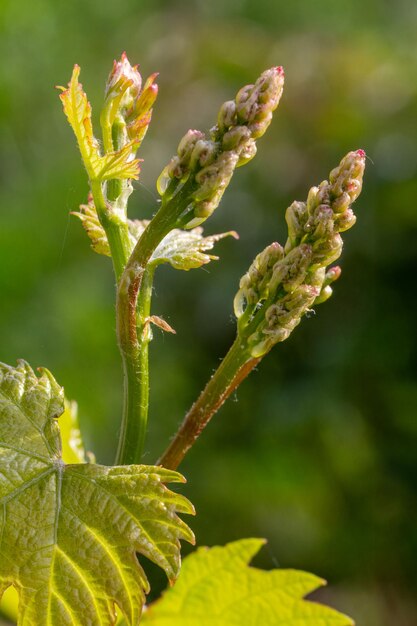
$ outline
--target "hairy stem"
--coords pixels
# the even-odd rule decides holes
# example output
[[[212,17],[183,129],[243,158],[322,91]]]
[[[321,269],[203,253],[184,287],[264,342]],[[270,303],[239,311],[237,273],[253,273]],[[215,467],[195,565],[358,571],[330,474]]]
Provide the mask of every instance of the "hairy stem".
[[[141,390],[143,381],[142,366],[141,341],[137,333],[137,307],[148,263],[155,249],[164,237],[174,228],[178,226],[178,221],[190,202],[191,187],[186,184],[177,194],[162,205],[141,236],[127,263],[119,282],[118,286],[116,312],[117,318],[117,330],[118,342],[122,357],[125,380],[122,425],[116,463],[121,464],[139,463],[143,446],[140,438],[144,435],[145,424],[144,428],[137,426],[143,422],[143,412]],[[138,438],[131,440],[131,433],[136,433]]]
[[[123,363],[124,369],[124,397],[123,416],[135,416],[135,419],[123,419],[118,448],[116,464],[131,464],[140,462],[145,442],[148,416],[149,396],[149,344],[151,337],[149,322],[154,272],[154,268],[149,266],[143,275],[142,284],[137,307],[137,344],[129,353],[124,355]]]
[[[197,400],[186,415],[177,433],[165,452],[160,458],[157,463],[169,469],[176,469],[214,415],[228,398],[261,360],[248,355],[246,347],[238,337],[214,374]]]
[[[116,218],[109,210],[103,191],[103,184],[97,180],[90,180],[91,191],[98,216],[106,234],[110,248],[114,269],[117,281],[119,281],[130,255],[131,245],[129,236],[127,223],[120,218]]]

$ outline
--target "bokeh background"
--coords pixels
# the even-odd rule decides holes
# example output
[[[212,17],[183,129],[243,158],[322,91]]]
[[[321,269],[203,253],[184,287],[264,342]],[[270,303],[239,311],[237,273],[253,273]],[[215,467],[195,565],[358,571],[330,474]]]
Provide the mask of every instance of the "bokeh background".
[[[92,253],[80,224],[68,214],[86,199],[87,183],[71,131],[66,123],[54,85],[67,83],[74,61],[82,65],[82,79],[97,114],[105,80],[114,57],[126,50],[132,62],[139,62],[144,75],[159,70],[160,95],[141,155],[145,160],[130,208],[132,217],[150,217],[157,207],[155,180],[188,127],[206,129],[213,124],[219,105],[271,64],[286,67],[286,89],[272,126],[260,142],[256,160],[238,171],[220,207],[205,228],[211,233],[237,229],[241,241],[226,240],[218,245],[221,261],[188,273],[162,267],[157,276],[153,313],[162,315],[177,329],[177,336],[156,336],[152,346],[152,410],[146,460],[153,463],[235,336],[231,302],[239,280],[255,254],[273,239],[285,240],[284,211],[293,199],[304,199],[310,186],[321,181],[346,151],[363,147],[369,155],[364,192],[357,203],[358,224],[346,235],[342,277],[332,299],[301,324],[288,341],[276,347],[217,416],[181,467],[189,481],[185,491],[199,512],[192,524],[200,544],[218,544],[244,536],[265,536],[269,542],[257,564],[308,569],[328,579],[331,586],[319,596],[368,626],[409,626],[417,622],[416,592],[417,528],[416,456],[417,410],[416,274],[417,268],[417,3],[412,0],[291,1],[277,0],[116,0],[2,0],[0,4],[0,197],[0,360],[13,364],[19,356],[52,370],[70,398],[78,400],[81,423],[87,444],[101,462],[113,462],[120,419],[121,373],[115,340],[114,285],[110,261]],[[156,592],[162,583],[152,571]]]

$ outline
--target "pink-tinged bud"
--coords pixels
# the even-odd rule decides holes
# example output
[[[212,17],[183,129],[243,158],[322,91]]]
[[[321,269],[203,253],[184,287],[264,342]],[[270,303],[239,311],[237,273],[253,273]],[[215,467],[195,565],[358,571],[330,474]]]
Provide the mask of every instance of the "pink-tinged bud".
[[[341,275],[342,271],[340,267],[341,266],[335,266],[326,271],[324,282],[324,285],[329,285],[339,279]]]
[[[108,79],[105,92],[106,99],[116,97],[122,93],[124,93],[121,101],[120,106],[126,109],[130,108],[138,96],[140,92],[142,84],[142,79],[136,65],[132,67],[124,51],[119,61],[114,61],[113,67]]]
[[[277,107],[282,94],[284,82],[284,73],[281,67],[274,67],[262,73],[254,85],[249,85],[240,90],[236,97],[236,106],[237,118],[240,123],[249,125],[253,138],[257,138],[263,135],[270,123],[272,117],[272,113]]]
[[[365,165],[365,154],[363,150],[351,151],[343,158],[338,167],[333,170],[330,174],[330,192],[333,199],[335,200],[344,193],[348,194],[352,203],[357,198],[360,193],[362,186],[362,182]]]
[[[149,111],[141,117],[136,119],[127,126],[127,133],[130,140],[134,141],[138,148],[145,136],[152,118],[152,111]]]
[[[329,299],[332,295],[333,291],[330,285],[340,278],[341,272],[341,268],[338,266],[334,266],[327,271],[321,281],[321,289],[319,294],[314,301],[314,305],[323,303]]]
[[[151,84],[143,90],[139,96],[133,109],[132,117],[139,117],[149,112],[152,108],[156,100],[158,93],[158,84]]]

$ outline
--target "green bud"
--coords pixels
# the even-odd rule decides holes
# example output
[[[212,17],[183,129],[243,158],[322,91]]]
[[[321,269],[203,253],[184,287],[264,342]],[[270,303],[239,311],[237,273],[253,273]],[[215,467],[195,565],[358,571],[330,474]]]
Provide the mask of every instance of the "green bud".
[[[315,208],[313,213],[310,217],[305,226],[305,232],[309,234],[309,240],[317,242],[318,241],[329,237],[333,233],[334,227],[333,212],[331,208],[325,205],[320,205]]]
[[[239,290],[236,295],[234,301],[234,308],[236,317],[240,318],[247,306],[254,305],[267,297],[269,292],[269,284],[273,268],[278,261],[283,258],[284,252],[282,247],[278,242],[273,242],[260,253],[255,258],[247,272],[241,279],[239,285]]]
[[[328,265],[340,257],[343,246],[343,241],[339,233],[333,233],[326,239],[317,240],[313,245],[313,262],[322,265]]]
[[[316,208],[316,207],[320,205],[320,199],[318,199],[319,187],[313,186],[309,191],[306,204],[307,206],[307,210],[310,215],[313,213]]]
[[[213,162],[218,151],[218,144],[210,140],[203,139],[199,139],[195,144],[190,157],[189,165],[190,169],[199,169],[209,165]]]
[[[235,126],[236,122],[236,103],[233,101],[226,101],[221,107],[218,116],[218,127],[216,130],[223,134],[229,127]]]
[[[320,293],[316,299],[315,298],[314,304],[321,304],[325,302],[331,297],[333,293],[333,289],[328,285],[327,285],[322,288],[322,289]]]
[[[362,182],[365,164],[366,153],[362,150],[359,150],[350,152],[343,158],[338,167],[333,170],[330,174],[330,189],[332,197],[335,199],[339,198],[343,193],[348,193],[351,203],[359,196],[362,186]]]
[[[245,146],[244,145],[251,139],[251,133],[248,127],[244,126],[235,126],[225,133],[223,136],[222,146],[224,150],[235,150]]]
[[[294,201],[286,211],[285,217],[288,228],[288,240],[286,248],[289,250],[293,248],[305,234],[304,230],[308,216],[306,203]]]
[[[254,139],[249,139],[243,146],[240,150],[238,163],[237,164],[237,168],[247,163],[254,158],[257,152],[257,148],[256,143]]]
[[[356,222],[356,217],[352,209],[348,208],[342,213],[336,215],[334,221],[334,227],[337,232],[343,232],[351,228]]]
[[[237,118],[241,123],[246,124],[251,128],[252,138],[257,138],[263,135],[269,125],[272,117],[272,113],[278,105],[282,93],[284,82],[284,73],[282,67],[274,67],[262,73],[254,85],[249,85],[240,90],[236,97],[236,108]]]
[[[341,268],[338,266],[334,266],[328,270],[325,274],[323,279],[322,284],[321,290],[317,298],[315,299],[314,304],[321,304],[329,299],[332,295],[333,291],[330,285],[334,282],[340,277],[341,273]]]
[[[191,156],[196,144],[200,140],[205,139],[205,134],[197,130],[189,130],[183,137],[178,145],[177,154],[180,160],[182,165],[188,166]]]

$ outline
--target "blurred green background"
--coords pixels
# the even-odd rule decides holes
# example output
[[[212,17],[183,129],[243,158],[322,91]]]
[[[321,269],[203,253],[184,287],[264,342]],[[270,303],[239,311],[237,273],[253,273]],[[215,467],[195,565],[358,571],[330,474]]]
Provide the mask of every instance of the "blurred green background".
[[[237,172],[220,208],[206,226],[208,234],[236,228],[241,241],[226,240],[217,246],[221,261],[188,273],[161,268],[157,276],[153,313],[162,315],[177,329],[177,336],[157,336],[152,345],[152,411],[146,461],[153,463],[233,338],[232,300],[239,279],[256,253],[272,240],[285,241],[284,210],[295,199],[305,199],[308,188],[323,179],[349,149],[364,148],[369,156],[364,191],[357,204],[358,224],[346,235],[342,277],[332,299],[302,323],[288,341],[276,347],[217,416],[181,467],[189,481],[185,491],[199,512],[192,524],[200,544],[222,543],[244,536],[266,536],[270,542],[258,564],[308,569],[330,580],[330,587],[319,595],[367,626],[409,626],[417,622],[417,495],[416,486],[417,384],[416,297],[417,243],[417,3],[412,0],[314,0],[192,0],[188,1],[2,0],[0,4],[0,179],[1,208],[0,215],[0,360],[13,364],[19,357],[51,369],[71,399],[77,399],[86,442],[101,463],[113,461],[120,419],[121,373],[115,340],[114,283],[109,260],[92,254],[80,224],[68,214],[86,199],[87,183],[73,138],[53,85],[67,83],[74,61],[81,65],[83,82],[97,115],[105,81],[114,57],[126,50],[131,62],[139,62],[143,76],[159,70],[160,95],[141,155],[145,160],[130,207],[132,217],[150,217],[158,204],[154,181],[188,127],[206,129],[213,124],[219,105],[270,65],[284,65],[287,85],[274,121],[251,164]]]

